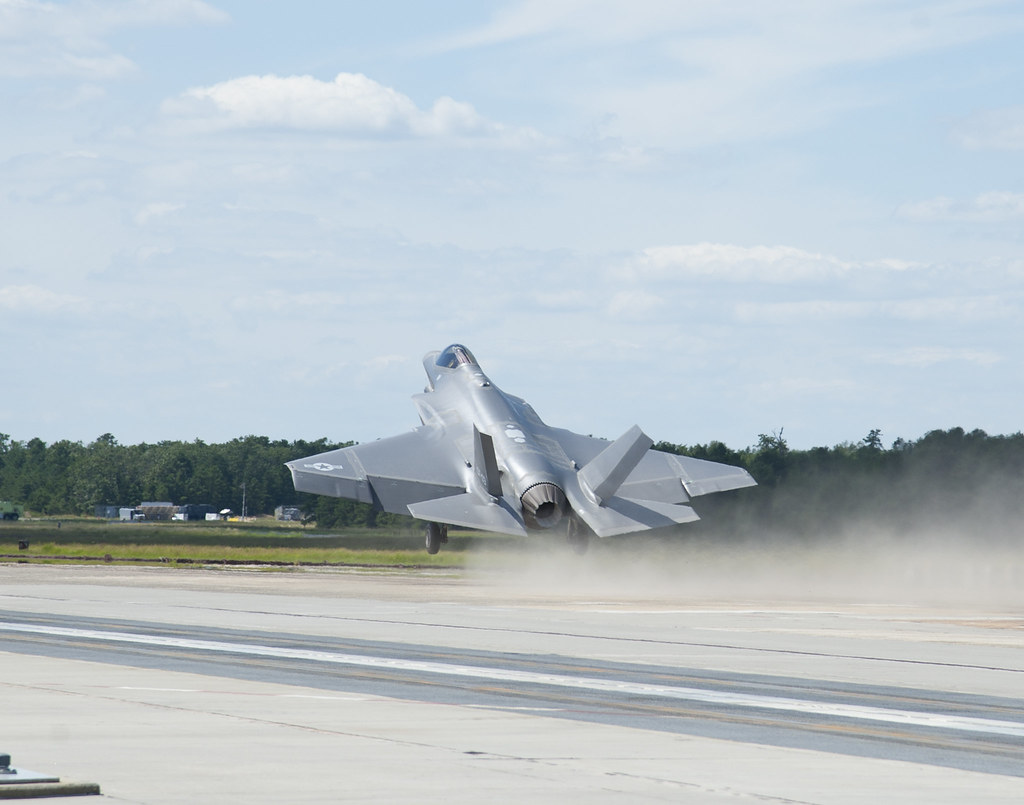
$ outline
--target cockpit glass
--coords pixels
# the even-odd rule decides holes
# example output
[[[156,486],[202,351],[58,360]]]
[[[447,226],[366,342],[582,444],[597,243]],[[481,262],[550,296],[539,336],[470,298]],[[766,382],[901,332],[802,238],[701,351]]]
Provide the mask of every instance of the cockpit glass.
[[[458,344],[452,344],[440,353],[436,361],[437,365],[449,368],[456,368],[461,365],[466,364],[478,364],[475,358],[472,354],[465,346]]]

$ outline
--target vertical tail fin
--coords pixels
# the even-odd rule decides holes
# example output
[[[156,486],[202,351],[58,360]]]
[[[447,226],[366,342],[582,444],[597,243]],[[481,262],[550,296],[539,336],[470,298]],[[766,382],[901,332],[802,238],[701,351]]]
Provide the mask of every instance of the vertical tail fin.
[[[483,490],[492,497],[501,497],[502,493],[501,482],[494,449],[492,436],[482,433],[474,425],[473,429],[474,447],[474,470]]]
[[[583,488],[594,497],[599,505],[613,496],[653,444],[653,441],[635,424],[624,434],[605,448],[579,471],[578,477]]]

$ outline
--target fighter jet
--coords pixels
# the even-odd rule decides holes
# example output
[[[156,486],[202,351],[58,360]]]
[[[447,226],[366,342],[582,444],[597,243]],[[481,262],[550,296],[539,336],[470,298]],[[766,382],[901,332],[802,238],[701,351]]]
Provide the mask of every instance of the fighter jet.
[[[434,555],[447,540],[447,525],[518,535],[559,530],[578,551],[584,550],[590,537],[611,537],[700,519],[688,503],[692,497],[755,485],[753,478],[742,468],[652,450],[652,440],[635,425],[613,442],[546,425],[525,400],[502,391],[486,376],[470,350],[459,343],[428,353],[422,361],[429,381],[423,393],[412,396],[422,424],[407,433],[288,462],[296,490],[366,502],[378,509],[427,521],[426,549]]]

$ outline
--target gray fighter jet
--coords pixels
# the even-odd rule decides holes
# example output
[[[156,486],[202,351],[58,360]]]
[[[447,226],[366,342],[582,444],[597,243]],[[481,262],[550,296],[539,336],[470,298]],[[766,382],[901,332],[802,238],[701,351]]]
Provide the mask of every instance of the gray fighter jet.
[[[651,450],[652,440],[635,425],[613,442],[547,426],[524,400],[503,392],[489,380],[468,348],[456,343],[439,352],[429,352],[422,361],[429,381],[424,392],[413,397],[422,425],[404,434],[288,462],[296,490],[362,501],[386,512],[405,514],[427,521],[427,552],[436,553],[447,539],[448,524],[515,535],[560,528],[578,551],[584,549],[591,535],[609,537],[700,519],[687,503],[691,497],[755,485],[753,478],[742,468]]]

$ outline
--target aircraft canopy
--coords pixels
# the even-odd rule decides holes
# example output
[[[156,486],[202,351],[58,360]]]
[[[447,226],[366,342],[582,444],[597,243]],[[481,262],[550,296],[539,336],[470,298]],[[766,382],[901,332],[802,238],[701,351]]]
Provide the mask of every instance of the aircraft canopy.
[[[467,364],[478,365],[477,361],[469,349],[460,344],[452,344],[442,351],[438,356],[436,362],[438,366],[449,368],[456,368],[461,365]]]

